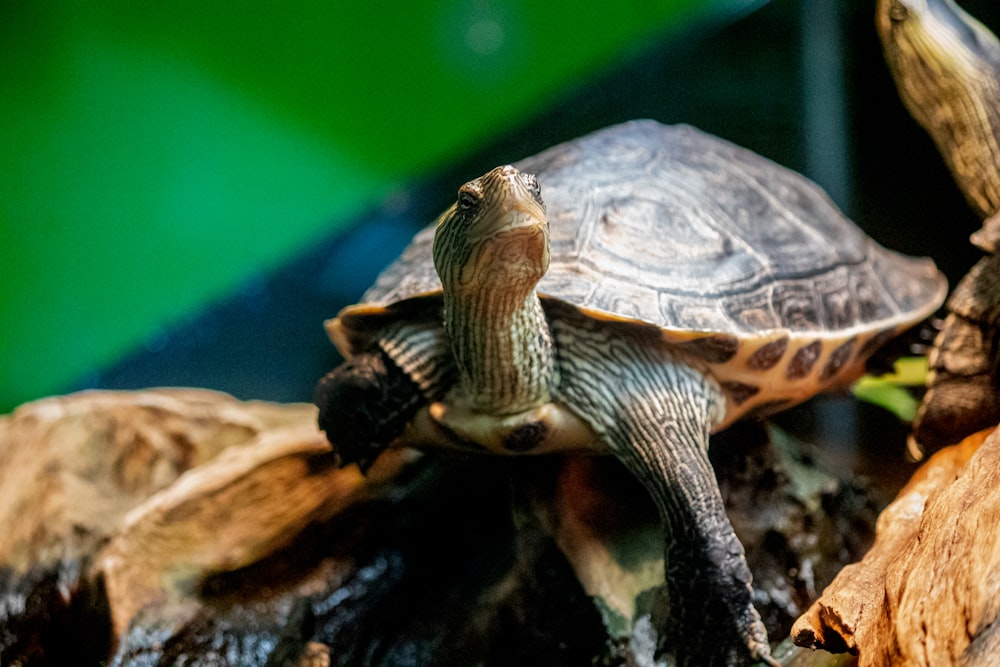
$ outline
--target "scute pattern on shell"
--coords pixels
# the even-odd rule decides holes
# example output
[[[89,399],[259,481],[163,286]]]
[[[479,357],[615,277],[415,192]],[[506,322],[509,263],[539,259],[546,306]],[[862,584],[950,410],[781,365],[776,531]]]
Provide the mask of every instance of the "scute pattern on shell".
[[[892,326],[934,307],[945,286],[931,261],[906,257],[881,247],[845,218],[819,187],[804,177],[750,151],[687,126],[665,126],[653,121],[630,121],[554,147],[514,165],[538,177],[551,225],[551,266],[537,289],[544,295],[564,300],[591,314],[641,320],[673,331],[724,332],[743,338],[771,329],[830,334]],[[401,258],[386,270],[362,299],[369,308],[441,290],[431,260],[433,225],[419,233]]]

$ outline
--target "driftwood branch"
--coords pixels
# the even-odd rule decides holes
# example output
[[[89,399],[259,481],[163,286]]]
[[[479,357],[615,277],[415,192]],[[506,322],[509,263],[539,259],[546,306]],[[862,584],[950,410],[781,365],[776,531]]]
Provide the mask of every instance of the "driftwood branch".
[[[844,568],[809,611],[796,622],[792,635],[797,644],[837,652],[846,651],[858,655],[860,665],[992,665],[1000,653],[1000,633],[997,628],[1000,609],[1000,431],[976,433],[958,445],[939,451],[925,464],[878,519],[876,543],[861,562]]]

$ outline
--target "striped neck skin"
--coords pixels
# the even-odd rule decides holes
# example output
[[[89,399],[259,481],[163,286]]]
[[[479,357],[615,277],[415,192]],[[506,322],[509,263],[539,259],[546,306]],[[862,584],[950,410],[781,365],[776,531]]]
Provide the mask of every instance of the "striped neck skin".
[[[528,293],[505,289],[484,289],[478,294],[449,298],[447,290],[445,301],[445,325],[460,374],[462,396],[474,411],[498,415],[518,413],[549,402],[549,389],[554,367],[554,358],[550,333],[540,301],[533,289]]]
[[[451,397],[473,411],[495,415],[511,415],[548,403],[554,366],[554,355],[547,321],[535,288],[547,269],[549,258],[548,223],[535,179],[508,166],[498,168],[462,187],[457,203],[439,220],[434,246],[434,262],[443,285],[445,325],[460,376],[459,394]]]

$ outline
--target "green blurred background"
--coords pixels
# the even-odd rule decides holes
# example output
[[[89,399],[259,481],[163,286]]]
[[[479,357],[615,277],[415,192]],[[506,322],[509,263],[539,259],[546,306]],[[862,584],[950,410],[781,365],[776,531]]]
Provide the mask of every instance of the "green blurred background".
[[[499,2],[477,0],[386,2],[213,3],[104,1],[0,4],[0,412],[28,399],[59,391],[236,288],[247,276],[272,269],[412,179],[465,156],[518,121],[538,112],[579,82],[650,42],[681,34],[696,24],[747,10],[760,2],[698,0]]]
[[[751,148],[817,180],[859,225],[884,244],[912,254],[932,255],[954,283],[978,257],[966,237],[978,224],[952,183],[930,141],[904,111],[885,68],[873,26],[874,0],[678,0],[566,1],[412,0],[405,2],[194,3],[109,0],[46,3],[0,0],[0,413],[38,396],[91,387],[127,389],[157,384],[216,387],[247,399],[308,400],[316,378],[339,361],[320,323],[356,298],[413,233],[452,199],[458,184],[492,167],[602,126],[636,117],[689,123]],[[1000,29],[1000,2],[965,0],[960,4],[995,30]]]

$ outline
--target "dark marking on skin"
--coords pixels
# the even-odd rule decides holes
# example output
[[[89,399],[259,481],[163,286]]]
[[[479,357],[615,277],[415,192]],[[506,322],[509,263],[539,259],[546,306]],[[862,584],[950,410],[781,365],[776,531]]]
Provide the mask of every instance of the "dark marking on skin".
[[[759,386],[747,384],[739,382],[732,381],[722,383],[722,387],[729,397],[736,405],[740,405],[753,396],[757,394],[760,390]]]
[[[789,338],[786,336],[763,345],[750,355],[747,361],[747,365],[750,369],[763,371],[771,368],[776,365],[785,354],[789,343]]]
[[[723,334],[714,334],[680,344],[682,348],[691,352],[709,363],[724,363],[730,360],[738,351],[740,344],[739,339],[734,336]]]
[[[502,446],[508,451],[515,452],[526,452],[532,450],[543,442],[547,434],[548,429],[545,423],[541,422],[532,422],[518,426],[512,430],[505,439]]]
[[[808,375],[818,359],[822,348],[822,341],[816,340],[798,350],[789,363],[786,372],[786,377],[791,380],[800,379]]]
[[[831,354],[820,375],[821,381],[826,381],[834,377],[844,367],[851,357],[852,352],[856,342],[856,338],[852,338],[847,341],[835,349]]]

